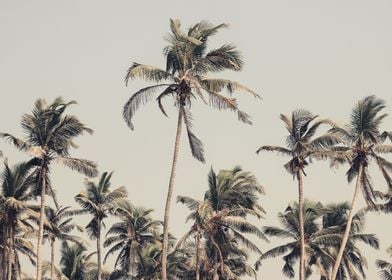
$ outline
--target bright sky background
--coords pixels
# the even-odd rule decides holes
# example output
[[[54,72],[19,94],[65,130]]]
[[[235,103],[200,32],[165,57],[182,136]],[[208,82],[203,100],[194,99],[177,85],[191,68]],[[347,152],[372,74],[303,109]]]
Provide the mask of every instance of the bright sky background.
[[[283,170],[284,158],[265,153],[256,156],[255,151],[260,145],[273,144],[283,145],[286,132],[279,118],[279,113],[288,113],[297,108],[306,108],[321,116],[345,123],[355,102],[366,95],[374,94],[386,100],[389,106],[386,111],[390,113],[392,104],[392,2],[388,0],[372,1],[357,0],[347,1],[279,1],[160,1],[0,1],[0,96],[0,131],[21,135],[19,121],[22,114],[30,111],[38,96],[50,101],[61,95],[67,100],[77,100],[79,104],[69,110],[95,131],[94,136],[84,136],[77,140],[80,147],[73,155],[97,161],[101,172],[114,170],[113,187],[125,185],[134,204],[154,208],[154,217],[162,219],[175,135],[176,112],[169,99],[167,103],[169,118],[164,117],[153,103],[142,108],[134,118],[135,132],[129,130],[122,118],[122,106],[135,91],[146,84],[134,81],[126,89],[123,78],[132,61],[164,67],[162,50],[165,45],[163,37],[169,30],[169,18],[179,18],[185,27],[204,19],[216,24],[227,22],[231,28],[222,31],[210,41],[213,48],[225,43],[234,43],[242,52],[245,62],[244,71],[237,73],[228,72],[218,75],[240,81],[261,94],[264,100],[257,100],[245,94],[238,95],[240,107],[253,117],[254,125],[249,126],[239,122],[231,112],[220,112],[201,104],[193,105],[195,131],[204,142],[207,160],[204,165],[192,159],[185,136],[182,142],[174,195],[187,195],[201,199],[207,185],[207,174],[212,165],[215,170],[231,168],[238,164],[246,170],[253,172],[265,187],[268,194],[260,199],[269,214],[258,225],[277,225],[276,214],[297,198],[297,188],[290,175]],[[354,186],[347,185],[343,170],[331,171],[326,163],[316,163],[310,167],[304,183],[306,197],[324,202],[350,200]],[[376,279],[375,258],[385,257],[384,249],[392,244],[390,218],[384,215],[370,215],[365,231],[377,234],[381,241],[381,251],[363,249],[369,261],[368,279]],[[75,206],[74,196],[83,189],[83,176],[56,166],[53,170],[53,182],[62,204]],[[184,206],[173,204],[171,230],[178,238],[190,226],[184,222],[188,211]],[[283,279],[280,269],[283,263],[280,258],[265,262],[260,274],[265,279]],[[27,157],[5,143],[0,143],[0,148],[13,164]],[[375,168],[373,178],[377,189],[386,188]],[[259,242],[263,252],[282,241],[273,239],[271,244]],[[383,129],[392,130],[392,116],[385,121]],[[88,217],[78,219],[85,226]]]

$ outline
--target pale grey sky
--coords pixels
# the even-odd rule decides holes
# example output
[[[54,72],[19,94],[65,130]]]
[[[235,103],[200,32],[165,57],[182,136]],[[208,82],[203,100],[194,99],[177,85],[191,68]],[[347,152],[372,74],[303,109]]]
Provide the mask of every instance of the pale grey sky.
[[[81,137],[78,142],[81,147],[72,154],[97,161],[101,171],[114,170],[113,186],[125,185],[134,204],[154,208],[156,218],[162,218],[171,161],[176,121],[174,108],[167,102],[169,118],[165,118],[154,103],[141,108],[134,119],[135,131],[130,131],[122,119],[122,106],[134,91],[146,84],[133,81],[127,89],[122,81],[126,70],[133,61],[160,66],[164,65],[162,50],[165,45],[163,37],[168,31],[169,18],[179,18],[185,27],[203,19],[216,24],[229,22],[230,28],[221,32],[211,40],[211,48],[230,41],[236,44],[243,54],[245,66],[242,72],[222,74],[247,85],[264,96],[262,102],[245,95],[238,95],[240,107],[253,117],[254,125],[248,126],[238,122],[235,115],[229,112],[219,112],[202,105],[194,105],[195,130],[205,145],[207,163],[203,165],[192,158],[185,137],[182,142],[175,193],[201,198],[207,186],[206,176],[212,165],[216,170],[231,168],[237,164],[254,173],[266,189],[267,195],[260,200],[269,213],[259,225],[277,225],[276,214],[297,197],[296,185],[282,167],[285,159],[268,154],[256,156],[255,151],[262,144],[284,144],[285,130],[279,118],[279,113],[288,113],[297,108],[304,108],[344,124],[348,119],[351,108],[358,99],[373,93],[386,100],[389,106],[386,111],[390,113],[392,104],[392,2],[388,0],[316,1],[312,0],[286,1],[149,1],[0,1],[0,68],[1,120],[0,131],[21,135],[19,121],[22,114],[31,110],[34,101],[40,96],[52,101],[57,95],[80,103],[69,110],[95,131],[95,135]],[[331,171],[326,163],[317,163],[310,167],[305,182],[306,197],[324,202],[350,200],[353,186],[347,186],[343,170]],[[381,251],[364,250],[369,262],[368,279],[377,279],[373,260],[386,255],[382,251],[392,243],[390,217],[373,215],[368,217],[367,231],[377,234],[381,240]],[[60,194],[60,199],[64,205],[75,205],[73,198],[83,187],[83,176],[58,167],[53,169],[53,181]],[[181,236],[189,225],[184,224],[187,211],[183,205],[173,205],[171,228],[176,236]],[[266,261],[260,273],[264,279],[284,279],[281,273],[282,259]],[[12,164],[26,157],[3,142],[0,146]],[[264,251],[278,244],[274,239],[271,244],[258,243]],[[392,129],[392,115],[384,122],[384,129]],[[385,187],[375,171],[374,180],[377,187]]]

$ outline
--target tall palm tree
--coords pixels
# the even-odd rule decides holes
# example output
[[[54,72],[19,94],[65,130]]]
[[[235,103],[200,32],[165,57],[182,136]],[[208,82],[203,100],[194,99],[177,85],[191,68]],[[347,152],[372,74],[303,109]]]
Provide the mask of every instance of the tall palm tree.
[[[67,107],[76,102],[72,101],[67,103],[61,98],[56,98],[52,104],[48,105],[44,99],[38,99],[35,103],[32,113],[23,115],[21,125],[25,134],[25,139],[21,139],[6,133],[0,133],[0,137],[7,139],[19,149],[28,153],[34,159],[37,166],[36,176],[37,184],[37,193],[40,197],[40,218],[37,242],[37,256],[36,279],[41,280],[42,276],[42,271],[41,267],[42,261],[42,247],[44,223],[45,211],[47,189],[51,189],[52,197],[54,193],[49,181],[50,165],[54,161],[72,169],[92,177],[97,175],[96,164],[88,160],[70,157],[69,151],[71,147],[76,147],[74,139],[85,132],[92,133],[92,131],[79,121],[77,117],[63,114]]]
[[[34,184],[34,173],[31,172],[34,166],[30,163],[20,163],[11,168],[6,161],[4,163],[4,169],[1,178],[2,183],[0,193],[0,221],[4,224],[3,229],[3,250],[8,252],[7,256],[3,256],[3,262],[7,261],[7,267],[3,266],[4,276],[7,274],[7,279],[11,280],[13,275],[17,269],[16,254],[16,237],[17,231],[31,229],[32,227],[25,218],[30,217],[37,213],[31,208],[28,202],[33,196],[32,187]]]
[[[290,157],[290,161],[285,164],[284,166],[288,173],[298,180],[298,184],[299,222],[299,232],[301,243],[300,249],[299,278],[301,280],[305,280],[305,251],[304,228],[304,219],[302,215],[303,211],[304,196],[303,185],[303,175],[306,176],[305,169],[309,163],[309,159],[316,153],[320,152],[333,145],[338,143],[338,139],[334,135],[327,133],[315,138],[314,137],[321,125],[325,123],[330,123],[327,120],[317,119],[318,116],[306,110],[300,109],[292,112],[291,117],[286,115],[281,114],[280,118],[284,123],[289,134],[286,138],[287,147],[275,146],[263,146],[258,149],[256,153],[263,151],[269,151],[278,153]]]
[[[86,180],[85,183],[86,190],[75,197],[76,202],[79,204],[84,211],[92,215],[93,217],[86,227],[89,237],[96,240],[98,272],[98,280],[102,280],[101,257],[101,236],[103,221],[107,217],[110,212],[117,208],[119,202],[125,199],[127,195],[125,187],[119,187],[113,190],[110,190],[112,173],[104,172],[101,176],[98,183],[92,181]]]
[[[192,211],[187,220],[193,220],[193,224],[191,228],[179,242],[177,247],[194,235],[196,246],[196,254],[195,275],[196,279],[200,279],[201,265],[203,259],[205,263],[219,265],[221,277],[225,279],[236,279],[239,275],[253,272],[250,270],[238,270],[238,264],[235,266],[232,265],[242,258],[242,265],[246,265],[247,255],[242,254],[239,244],[243,247],[260,254],[261,253],[257,246],[244,235],[247,233],[253,234],[260,238],[265,239],[264,234],[256,227],[245,219],[248,214],[259,217],[264,213],[263,209],[258,203],[258,194],[263,193],[263,189],[254,176],[248,172],[244,172],[239,166],[231,170],[221,170],[217,176],[213,170],[208,174],[209,188],[205,195],[204,201],[199,201],[189,197],[179,196],[177,200],[186,205]],[[219,277],[217,266],[214,270],[215,277]],[[232,242],[235,238],[236,242]]]
[[[156,96],[159,107],[164,115],[167,115],[162,103],[163,98],[171,95],[174,100],[174,104],[178,110],[177,129],[171,171],[165,208],[164,220],[162,258],[162,280],[166,280],[166,262],[168,250],[169,217],[180,144],[180,139],[183,124],[185,125],[192,154],[198,161],[205,162],[202,142],[198,139],[192,131],[192,116],[190,111],[192,98],[199,99],[217,109],[228,109],[237,113],[239,120],[251,124],[249,116],[238,108],[236,99],[224,96],[220,93],[226,89],[230,95],[238,90],[248,92],[258,97],[256,93],[237,82],[219,78],[209,78],[206,74],[229,70],[240,71],[243,64],[240,54],[232,44],[226,44],[216,49],[207,51],[207,42],[209,38],[228,25],[222,24],[215,26],[203,21],[197,23],[189,28],[187,32],[181,30],[180,20],[170,20],[171,33],[165,37],[168,43],[164,50],[167,65],[165,70],[152,66],[135,63],[129,68],[126,77],[126,84],[131,79],[141,78],[149,82],[158,83],[138,90],[126,103],[123,109],[123,116],[129,127],[133,129],[132,119],[139,106],[149,101]]]
[[[375,206],[375,194],[369,172],[369,164],[373,160],[379,168],[387,183],[391,186],[392,182],[390,173],[392,169],[392,163],[383,157],[382,154],[391,153],[392,149],[391,145],[384,145],[383,143],[388,133],[381,133],[379,128],[383,119],[388,115],[380,113],[385,107],[385,101],[374,96],[368,96],[359,101],[352,110],[349,124],[345,127],[336,126],[331,130],[342,139],[345,145],[334,148],[332,165],[337,165],[346,163],[350,166],[346,174],[349,183],[356,179],[355,187],[351,203],[350,210],[344,236],[336,259],[331,279],[335,280],[339,269],[350,232],[359,191],[362,190],[365,201],[371,206]]]
[[[70,234],[72,230],[76,228],[80,231],[83,231],[77,224],[72,222],[72,216],[76,215],[80,212],[76,211],[70,210],[70,207],[61,207],[56,210],[47,206],[46,211],[46,217],[47,223],[44,227],[44,240],[48,240],[50,242],[51,252],[51,259],[50,263],[51,267],[50,279],[52,280],[56,279],[55,274],[55,244],[56,240],[69,241],[73,242],[80,243],[80,237]]]
[[[380,278],[383,280],[392,280],[392,263],[382,260],[378,259],[376,262],[376,266],[380,269],[378,273]],[[390,257],[392,257],[392,247],[388,247],[387,251]]]
[[[305,249],[307,260],[305,267],[305,276],[308,277],[313,273],[313,267],[317,270],[321,280],[329,280],[339,246],[341,242],[347,220],[346,211],[349,207],[347,203],[341,203],[324,207],[319,203],[305,200],[304,207]],[[300,240],[299,238],[298,203],[288,207],[284,213],[279,213],[279,219],[282,227],[278,227],[268,226],[263,229],[266,235],[273,237],[292,239],[287,243],[273,248],[261,255],[256,264],[258,268],[264,259],[284,255],[283,259],[285,263],[282,270],[285,275],[290,278],[294,278],[294,270],[293,266],[299,257]],[[356,241],[361,241],[365,244],[377,249],[379,245],[378,239],[372,234],[363,233],[364,225],[364,212],[359,212],[354,217],[355,225],[350,233],[349,242],[344,255],[344,260],[339,269],[338,279],[341,280],[347,279],[354,280],[365,278],[364,268],[368,265],[366,259],[356,246]]]
[[[126,271],[132,280],[136,275],[136,265],[137,251],[149,243],[156,241],[156,232],[161,222],[152,219],[150,213],[154,210],[133,206],[130,202],[125,202],[120,204],[114,213],[121,221],[114,224],[112,226],[107,233],[107,237],[104,243],[104,247],[110,247],[104,259],[104,263],[110,255],[120,251],[115,263],[115,267],[120,267],[122,271]]]

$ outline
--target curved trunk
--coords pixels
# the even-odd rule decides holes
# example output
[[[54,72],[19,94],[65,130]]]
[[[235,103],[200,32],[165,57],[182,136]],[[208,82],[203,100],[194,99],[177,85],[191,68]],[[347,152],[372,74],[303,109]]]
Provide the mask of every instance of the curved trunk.
[[[297,172],[298,186],[298,192],[299,216],[299,221],[300,243],[300,253],[299,274],[299,278],[300,280],[304,280],[305,278],[305,248],[304,229],[304,225],[303,208],[304,204],[303,183],[302,172],[301,170]]]
[[[55,245],[55,240],[54,237],[51,241],[51,278],[49,279],[54,280],[58,278],[55,275],[54,265],[54,261],[55,255],[54,257],[55,251],[54,249]]]
[[[98,280],[101,280],[102,278],[101,273],[102,275],[101,268],[101,240],[100,242],[101,236],[101,221],[102,220],[98,219],[98,226],[97,231],[98,229],[97,238],[97,249],[98,273]]]
[[[46,167],[42,165],[41,172],[41,186],[40,209],[39,226],[37,246],[37,252],[36,273],[36,280],[41,280],[42,276],[42,249],[43,233],[44,227],[45,207],[46,185]]]
[[[340,246],[338,254],[333,268],[331,280],[336,280],[338,271],[348,239],[350,234],[352,222],[354,215],[354,211],[361,184],[361,179],[363,171],[363,167],[364,166],[360,165],[357,177],[356,184],[351,204],[347,221],[345,232],[343,236],[342,242]]]
[[[174,186],[174,181],[176,172],[176,168],[178,157],[180,145],[180,140],[182,128],[183,111],[179,108],[177,128],[175,143],[171,172],[168,189],[167,195],[164,215],[163,236],[162,252],[161,263],[161,280],[167,280],[167,265],[168,243],[169,219],[170,209],[173,192]]]

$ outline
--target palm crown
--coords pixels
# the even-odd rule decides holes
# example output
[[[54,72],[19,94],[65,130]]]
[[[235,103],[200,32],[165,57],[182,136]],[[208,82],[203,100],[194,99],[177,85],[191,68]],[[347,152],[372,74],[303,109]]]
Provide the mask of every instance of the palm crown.
[[[229,70],[240,71],[243,64],[240,54],[233,45],[228,44],[207,52],[207,40],[221,29],[227,27],[226,23],[215,26],[203,21],[196,24],[189,28],[187,32],[182,31],[179,20],[170,20],[171,33],[166,36],[167,45],[163,51],[166,58],[166,70],[152,66],[135,63],[129,68],[126,77],[126,83],[131,79],[140,78],[150,82],[159,83],[139,90],[128,100],[123,109],[123,116],[130,128],[133,129],[132,119],[139,106],[149,101],[155,96],[162,113],[167,115],[162,103],[162,99],[170,95],[174,97],[175,104],[183,116],[193,157],[204,162],[202,142],[192,133],[192,117],[189,109],[191,105],[192,99],[199,99],[217,109],[228,109],[237,113],[240,121],[251,123],[248,115],[239,109],[235,99],[224,96],[220,93],[225,89],[231,94],[236,91],[243,91],[248,92],[255,96],[259,97],[255,92],[237,82],[225,79],[215,78],[208,78],[206,74]]]

